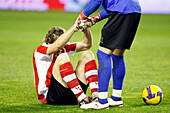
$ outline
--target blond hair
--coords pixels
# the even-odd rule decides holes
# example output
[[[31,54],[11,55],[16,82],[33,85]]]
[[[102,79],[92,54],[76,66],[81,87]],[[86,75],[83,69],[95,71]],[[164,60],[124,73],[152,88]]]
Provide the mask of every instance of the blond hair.
[[[60,27],[52,27],[48,32],[46,35],[45,39],[42,41],[45,42],[47,45],[48,43],[51,44],[59,38],[57,37],[60,37],[66,30],[64,28]]]

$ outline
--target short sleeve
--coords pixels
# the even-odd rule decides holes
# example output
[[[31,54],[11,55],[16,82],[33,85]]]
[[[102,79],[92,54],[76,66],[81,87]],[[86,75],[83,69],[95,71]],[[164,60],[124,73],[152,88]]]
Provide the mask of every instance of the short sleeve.
[[[75,52],[76,54],[76,49],[77,43],[73,42],[75,43],[70,43],[68,42],[64,47],[65,52],[69,55],[74,55]]]
[[[37,58],[41,60],[50,61],[52,60],[52,55],[48,55],[47,52],[48,47],[46,46],[40,45],[42,46],[37,47],[37,49],[35,51],[35,58]]]

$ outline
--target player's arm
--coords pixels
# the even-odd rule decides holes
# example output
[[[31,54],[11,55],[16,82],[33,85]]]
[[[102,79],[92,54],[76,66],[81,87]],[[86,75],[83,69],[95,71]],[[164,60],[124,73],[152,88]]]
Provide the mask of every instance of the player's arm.
[[[110,13],[105,10],[100,13],[96,15],[91,18],[92,22],[92,26],[93,25],[102,20],[109,17]],[[84,12],[82,11],[79,17],[80,18],[82,19],[79,19],[79,20],[83,19],[82,20],[84,19],[87,20],[88,18],[88,17],[84,15]],[[92,13],[89,13],[86,15],[90,14]],[[86,11],[87,7],[86,9],[84,11]],[[85,13],[85,14],[86,14],[87,13]]]
[[[86,20],[89,15],[90,15],[98,9],[101,4],[103,0],[91,0],[85,10],[83,10],[80,14],[78,18],[79,21],[84,20]]]
[[[78,42],[77,43],[76,51],[78,52],[86,50],[90,48],[91,48],[93,42],[92,41],[92,35],[90,30],[88,29],[90,28],[85,28],[83,32],[84,32],[84,37],[82,41]]]
[[[58,38],[54,43],[49,46],[47,50],[47,54],[49,55],[53,53],[55,53],[59,50],[61,50],[70,39],[74,33],[75,31],[75,26],[72,26],[72,27]]]
[[[88,17],[90,15],[98,9],[101,4],[103,0],[91,0],[86,8],[83,12],[84,15]]]

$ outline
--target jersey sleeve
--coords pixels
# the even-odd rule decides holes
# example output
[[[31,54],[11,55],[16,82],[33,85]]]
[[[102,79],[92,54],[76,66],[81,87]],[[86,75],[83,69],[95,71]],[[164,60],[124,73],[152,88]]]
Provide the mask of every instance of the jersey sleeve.
[[[88,5],[84,11],[83,10],[84,15],[88,17],[90,15],[98,9],[101,4],[103,0],[90,0],[89,4]]]
[[[64,50],[68,55],[72,55],[72,56],[76,53],[76,49],[77,43],[73,42],[75,43],[69,43],[69,42],[64,46]]]
[[[42,45],[38,47],[37,48],[35,51],[35,56],[34,57],[41,60],[50,61],[52,60],[52,55],[48,55],[47,52],[48,46],[44,46]]]
[[[105,10],[100,13],[101,20],[102,20],[109,17],[110,13],[109,13]]]

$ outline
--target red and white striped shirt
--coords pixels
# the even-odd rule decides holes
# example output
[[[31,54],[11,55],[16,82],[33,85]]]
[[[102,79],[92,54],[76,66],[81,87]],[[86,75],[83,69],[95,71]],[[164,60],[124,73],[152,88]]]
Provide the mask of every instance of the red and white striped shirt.
[[[55,54],[47,55],[47,50],[50,45],[48,45],[45,43],[44,43],[38,47],[34,50],[33,57],[34,76],[35,87],[36,89],[37,94],[39,101],[44,102],[42,103],[46,103],[46,98],[49,86],[50,86],[51,78],[53,67],[54,64],[57,57],[57,54]],[[68,54],[69,55],[74,55],[75,52],[76,54],[76,45],[78,44],[74,43],[67,43],[64,47],[62,51]]]

